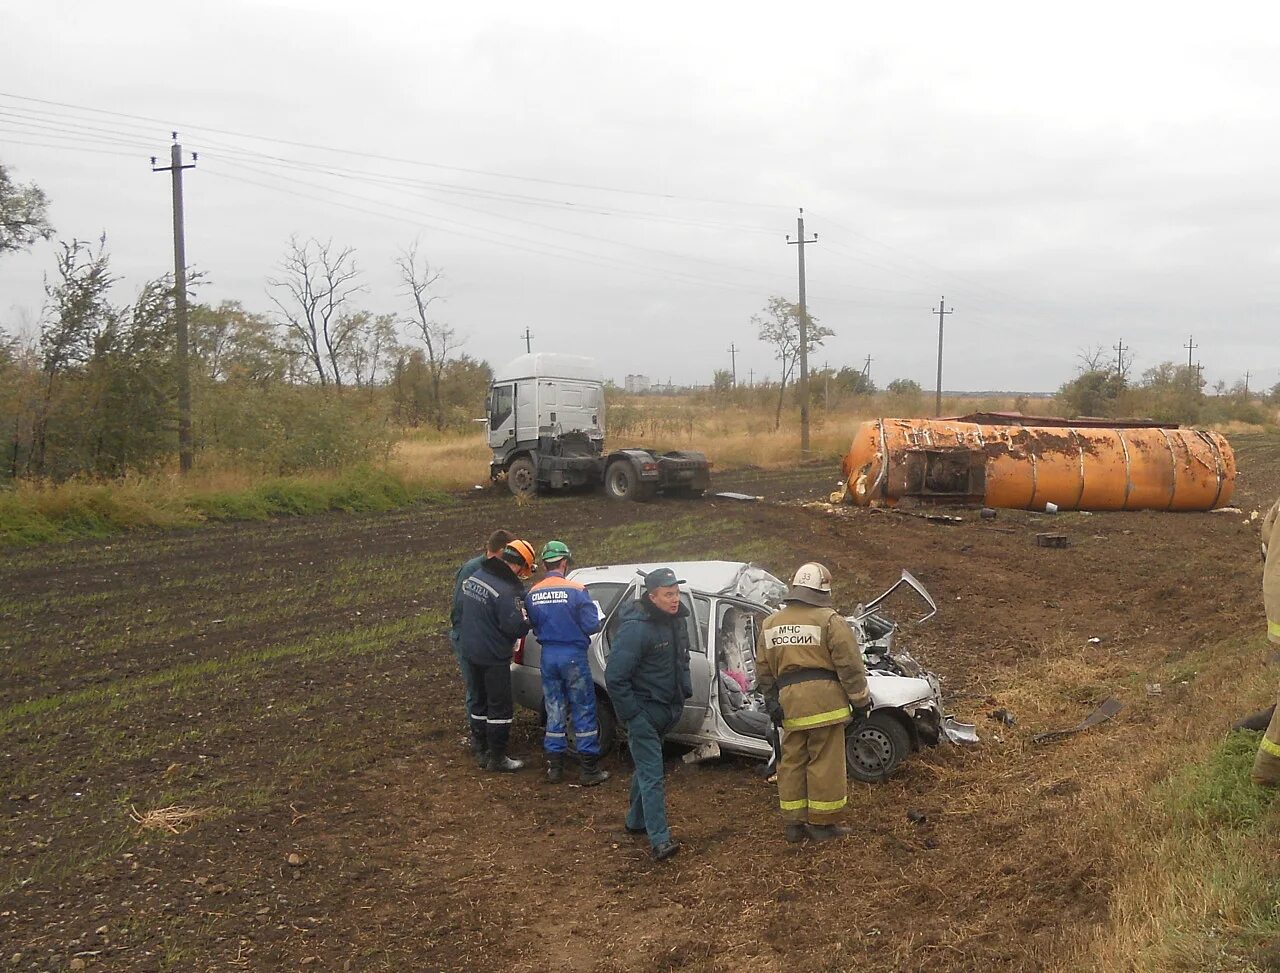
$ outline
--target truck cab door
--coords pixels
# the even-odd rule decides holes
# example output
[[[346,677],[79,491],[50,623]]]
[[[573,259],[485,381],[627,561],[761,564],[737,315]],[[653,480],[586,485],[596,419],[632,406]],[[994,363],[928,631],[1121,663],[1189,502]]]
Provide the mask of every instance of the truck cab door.
[[[509,440],[514,438],[515,428],[515,383],[494,384],[490,391],[488,423],[490,448],[499,449]]]

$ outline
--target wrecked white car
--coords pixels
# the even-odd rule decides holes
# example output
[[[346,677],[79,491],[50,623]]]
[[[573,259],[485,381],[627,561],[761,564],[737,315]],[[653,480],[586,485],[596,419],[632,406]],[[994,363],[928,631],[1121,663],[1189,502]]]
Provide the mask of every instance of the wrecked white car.
[[[620,619],[619,607],[641,593],[640,573],[662,566],[671,566],[684,581],[680,598],[689,612],[690,666],[693,694],[668,739],[695,748],[701,757],[731,752],[772,760],[776,738],[761,697],[755,690],[755,646],[762,621],[781,604],[787,585],[762,568],[741,562],[701,561],[659,564],[632,564],[579,568],[569,576],[585,585],[607,621],[589,647],[589,659],[597,692],[602,751],[607,753],[617,742],[619,728],[605,688],[604,668]],[[937,613],[935,603],[921,584],[905,570],[898,582],[878,598],[846,617],[857,634],[867,669],[873,708],[867,717],[846,729],[846,753],[850,776],[871,783],[885,779],[915,750],[942,742],[977,742],[974,726],[958,723],[944,712],[939,679],[893,644],[899,626],[881,611],[888,596],[903,589],[916,593],[928,607],[920,622]],[[540,670],[540,648],[532,633],[520,642],[511,666],[515,701],[545,717]]]

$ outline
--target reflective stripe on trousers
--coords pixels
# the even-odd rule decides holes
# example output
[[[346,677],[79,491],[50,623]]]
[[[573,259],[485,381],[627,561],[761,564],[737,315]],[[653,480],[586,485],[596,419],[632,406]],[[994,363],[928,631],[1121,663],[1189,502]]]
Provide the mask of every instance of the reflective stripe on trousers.
[[[836,723],[804,730],[787,730],[782,737],[782,756],[778,766],[779,805],[785,819],[791,822],[830,823],[847,804],[845,752],[845,723]]]

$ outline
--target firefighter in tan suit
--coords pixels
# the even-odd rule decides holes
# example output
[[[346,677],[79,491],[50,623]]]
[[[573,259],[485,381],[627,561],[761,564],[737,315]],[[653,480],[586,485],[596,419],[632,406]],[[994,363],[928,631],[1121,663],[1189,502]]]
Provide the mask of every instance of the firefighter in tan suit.
[[[807,838],[823,841],[848,835],[849,829],[834,823],[847,802],[845,742],[845,726],[856,712],[864,713],[870,705],[866,671],[856,637],[848,624],[831,607],[831,573],[821,564],[807,563],[798,570],[784,600],[784,607],[764,621],[757,648],[757,686],[768,702],[771,714],[784,730],[777,773],[780,806],[784,818],[786,839],[794,843]]]
[[[1280,501],[1276,501],[1263,519],[1261,532],[1264,563],[1263,590],[1269,642],[1280,645]],[[1260,745],[1252,771],[1252,779],[1259,784],[1280,787],[1280,705],[1273,713]]]

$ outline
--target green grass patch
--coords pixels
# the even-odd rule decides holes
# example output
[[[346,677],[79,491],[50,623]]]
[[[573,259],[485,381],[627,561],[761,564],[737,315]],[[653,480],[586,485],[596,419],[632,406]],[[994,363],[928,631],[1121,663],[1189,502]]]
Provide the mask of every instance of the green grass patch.
[[[142,528],[165,529],[196,526],[205,522],[259,520],[277,517],[313,515],[330,511],[361,513],[386,511],[416,503],[443,503],[449,498],[442,490],[383,469],[359,467],[334,477],[317,475],[276,478],[242,490],[186,491],[179,485],[135,481],[25,486],[0,492],[0,547],[13,547],[111,536],[125,531]]]
[[[1233,732],[1203,761],[1185,767],[1163,786],[1162,799],[1178,827],[1209,832],[1226,830],[1248,834],[1255,833],[1268,819],[1273,826],[1280,823],[1276,816],[1269,813],[1275,803],[1275,791],[1260,787],[1251,782],[1250,773],[1261,737],[1261,733]]]

